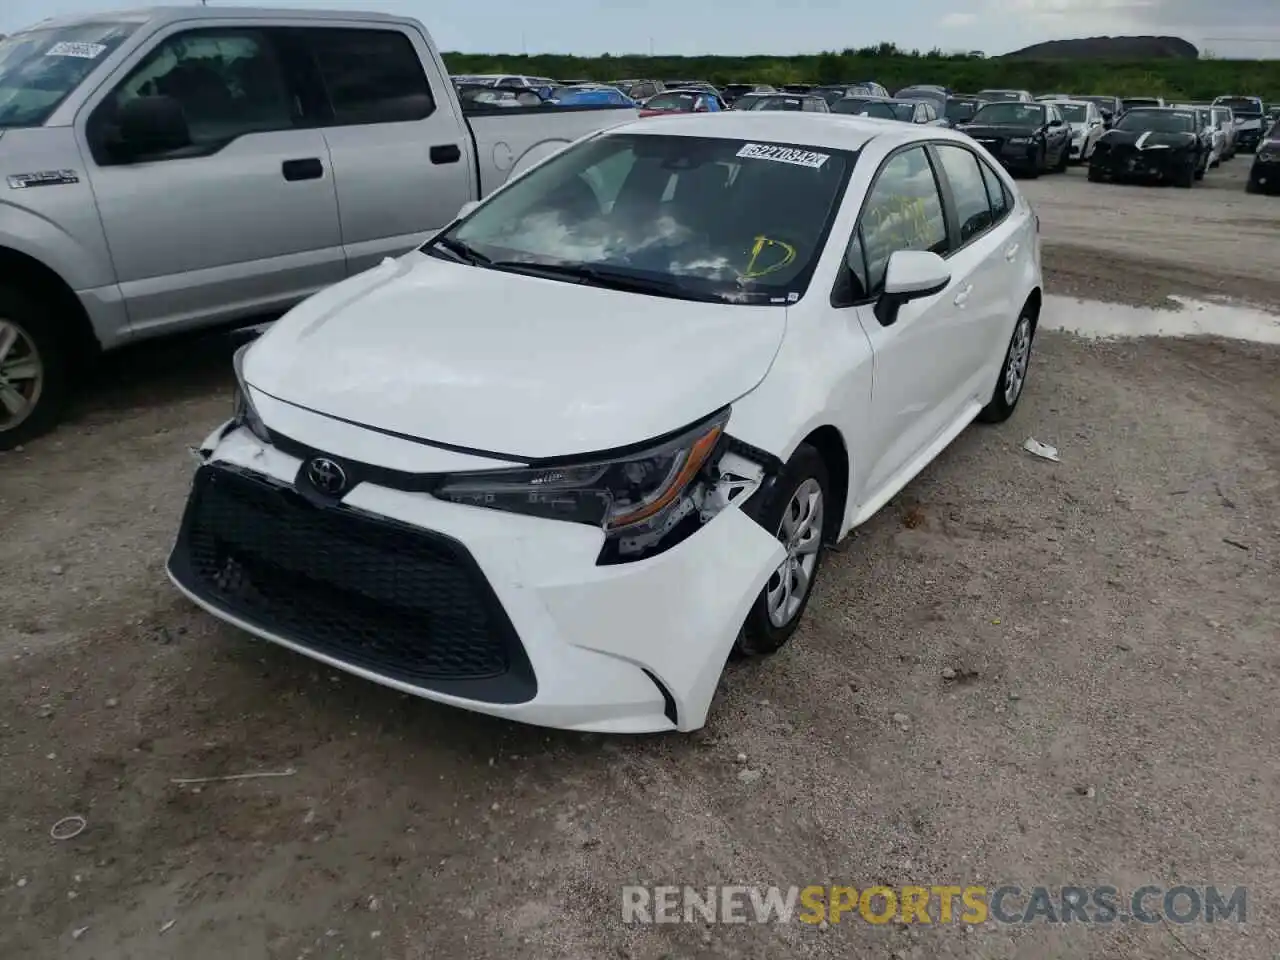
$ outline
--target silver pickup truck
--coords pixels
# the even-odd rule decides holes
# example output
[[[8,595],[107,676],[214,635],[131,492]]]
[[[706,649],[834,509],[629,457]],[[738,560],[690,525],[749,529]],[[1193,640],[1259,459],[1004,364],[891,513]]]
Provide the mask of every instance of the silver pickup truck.
[[[416,20],[374,14],[193,6],[50,20],[0,41],[0,451],[53,428],[72,384],[99,353],[139,339],[278,314],[314,292],[408,249],[513,175],[580,137],[636,117],[634,109],[542,106],[464,113],[429,32]]]

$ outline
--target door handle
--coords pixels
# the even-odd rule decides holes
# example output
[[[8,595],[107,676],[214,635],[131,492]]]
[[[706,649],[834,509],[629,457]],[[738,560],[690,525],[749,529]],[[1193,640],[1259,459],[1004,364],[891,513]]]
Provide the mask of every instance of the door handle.
[[[461,148],[456,144],[444,144],[432,146],[429,152],[430,161],[434,164],[449,164],[458,162],[461,158]]]
[[[1007,261],[1012,261],[1017,255],[1020,248],[1019,244],[1015,243],[1006,249],[1004,256]]]
[[[955,296],[953,302],[955,305],[963,307],[967,301],[972,290],[972,284],[969,284]]]
[[[324,170],[322,162],[317,158],[306,158],[283,161],[282,166],[282,173],[285,180],[290,182],[323,178]]]

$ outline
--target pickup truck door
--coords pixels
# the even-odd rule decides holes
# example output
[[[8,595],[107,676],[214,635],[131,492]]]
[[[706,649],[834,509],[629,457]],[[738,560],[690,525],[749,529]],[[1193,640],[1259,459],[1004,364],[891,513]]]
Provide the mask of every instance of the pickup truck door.
[[[478,197],[472,145],[451,87],[438,73],[434,53],[421,33],[407,25],[393,23],[363,24],[300,28],[290,32],[307,47],[327,113],[322,132],[334,170],[347,275],[358,274],[388,256],[398,256],[423,241],[427,235],[454,220],[463,204]]]
[[[301,107],[278,55],[272,28],[212,24],[198,28],[177,24],[163,31],[113,74],[77,115],[76,126],[94,195],[134,334],[158,333],[279,311],[345,276],[334,183],[324,138],[319,130],[299,128]],[[187,121],[190,145],[165,141],[170,149],[126,149],[120,111],[133,101],[160,96],[176,99]]]

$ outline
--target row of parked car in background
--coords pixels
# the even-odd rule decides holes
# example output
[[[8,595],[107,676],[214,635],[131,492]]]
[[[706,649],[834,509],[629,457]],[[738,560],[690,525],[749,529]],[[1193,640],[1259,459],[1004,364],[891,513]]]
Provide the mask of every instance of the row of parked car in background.
[[[1256,154],[1246,189],[1252,193],[1280,191],[1277,150],[1280,103],[1267,107],[1259,96],[1223,95],[1210,102],[1175,102],[1163,98],[1061,93],[1036,94],[1020,89],[985,89],[969,95],[936,85],[913,85],[892,93],[874,80],[820,85],[729,84],[721,87],[699,80],[621,80],[610,83],[582,80],[565,83],[542,77],[492,75],[455,77],[464,106],[505,106],[635,104],[642,116],[745,110],[769,110],[843,114],[959,129],[976,139],[1013,171],[1033,177],[1078,163],[1088,164],[1090,181],[1140,179],[1192,187],[1208,171],[1244,152]]]

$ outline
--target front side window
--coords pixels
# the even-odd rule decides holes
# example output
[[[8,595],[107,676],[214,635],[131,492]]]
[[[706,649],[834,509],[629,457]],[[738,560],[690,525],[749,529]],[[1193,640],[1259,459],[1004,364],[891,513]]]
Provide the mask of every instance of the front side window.
[[[429,85],[418,55],[409,37],[396,30],[318,28],[306,30],[308,44],[328,94],[335,125],[348,125],[416,121],[428,116],[436,109]]]
[[[136,30],[138,24],[130,22],[103,22],[49,29],[34,29],[0,40],[0,128],[40,126],[49,118],[60,103],[81,84],[93,69]]]
[[[869,193],[860,218],[859,237],[865,262],[865,295],[874,297],[882,290],[889,258],[893,252],[900,250],[923,250],[945,255],[948,249],[948,238],[941,197],[933,169],[924,147],[912,147],[896,155],[884,165]]]
[[[171,98],[181,105],[192,148],[216,149],[243,135],[293,128],[295,121],[294,101],[271,43],[262,31],[234,29],[208,29],[176,34],[162,41],[95,110],[95,124],[110,126],[121,109],[136,99],[160,96]]]
[[[960,243],[964,244],[989,228],[993,222],[991,207],[978,159],[973,153],[962,147],[945,144],[937,144],[936,149],[953,194],[960,228]]]
[[[671,296],[734,303],[786,304],[802,296],[820,256],[856,155],[809,146],[774,144],[715,138],[615,134],[598,137],[569,149],[504,188],[425,249],[466,250],[479,264],[526,272],[575,273],[581,282],[635,280]]]

